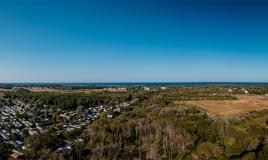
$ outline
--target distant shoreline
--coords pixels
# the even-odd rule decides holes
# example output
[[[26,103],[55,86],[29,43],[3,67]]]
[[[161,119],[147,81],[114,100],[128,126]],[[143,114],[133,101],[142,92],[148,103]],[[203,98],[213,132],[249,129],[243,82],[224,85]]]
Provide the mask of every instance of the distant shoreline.
[[[268,82],[100,82],[102,83],[95,82],[97,83],[91,82],[93,83],[0,83],[0,87],[3,86],[47,86],[66,86],[83,87],[98,86],[96,87],[105,86],[115,86],[113,87],[122,86],[173,86],[192,85],[268,85]]]

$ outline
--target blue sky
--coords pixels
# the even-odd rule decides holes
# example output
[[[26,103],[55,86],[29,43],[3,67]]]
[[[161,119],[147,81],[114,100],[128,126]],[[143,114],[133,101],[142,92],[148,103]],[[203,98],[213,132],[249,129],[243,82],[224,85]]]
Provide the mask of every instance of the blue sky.
[[[268,82],[268,2],[260,0],[233,0],[221,0],[215,1],[207,0],[121,0],[17,0],[1,0],[0,5],[0,82],[122,82],[183,81],[198,82],[202,81],[263,82]]]

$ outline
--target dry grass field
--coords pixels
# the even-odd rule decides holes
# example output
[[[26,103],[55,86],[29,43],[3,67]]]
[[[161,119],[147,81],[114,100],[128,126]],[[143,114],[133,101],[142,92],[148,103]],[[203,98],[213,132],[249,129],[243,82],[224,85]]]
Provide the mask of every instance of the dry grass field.
[[[260,111],[266,109],[268,109],[268,96],[250,95],[237,95],[238,100],[211,100],[191,101],[183,101],[185,102],[178,101],[174,103],[180,104],[182,103],[188,105],[195,106],[201,108],[205,110],[210,114],[213,115],[226,117],[231,116],[237,114],[241,114],[252,111]]]
[[[42,89],[36,88],[30,89],[31,92],[45,92],[60,93],[86,93],[86,94],[94,92],[103,91],[99,89],[86,89],[70,90],[63,90],[59,89],[45,88],[40,88]]]
[[[26,89],[31,91],[32,92],[40,93],[44,92],[55,93],[65,94],[78,93],[84,93],[88,94],[94,92],[99,92],[104,90],[102,89],[85,89],[69,90],[56,89],[48,88],[26,88]],[[11,92],[15,90],[9,89],[4,89],[0,88],[0,94],[4,92]]]
[[[10,89],[6,89],[0,88],[0,93],[7,92],[5,91],[10,91]]]
[[[0,87],[0,100],[3,96],[5,91],[7,91],[7,89],[1,89]]]

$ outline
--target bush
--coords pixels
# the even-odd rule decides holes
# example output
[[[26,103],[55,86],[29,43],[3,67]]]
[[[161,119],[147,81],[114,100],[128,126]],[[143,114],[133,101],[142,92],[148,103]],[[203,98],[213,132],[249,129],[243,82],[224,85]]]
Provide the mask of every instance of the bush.
[[[199,144],[197,147],[197,154],[199,158],[204,159],[218,159],[223,157],[223,152],[220,147],[216,144],[208,142],[206,142]]]

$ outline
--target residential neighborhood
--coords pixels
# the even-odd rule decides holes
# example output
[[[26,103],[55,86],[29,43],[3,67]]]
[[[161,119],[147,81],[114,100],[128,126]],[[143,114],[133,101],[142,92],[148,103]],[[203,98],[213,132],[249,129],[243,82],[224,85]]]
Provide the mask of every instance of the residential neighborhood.
[[[106,118],[113,118],[121,113],[122,109],[129,106],[131,104],[135,103],[136,99],[130,102],[124,102],[121,104],[116,104],[112,106],[94,106],[84,107],[80,106],[75,110],[56,110],[57,114],[57,117],[55,117],[55,111],[45,104],[42,108],[37,110],[33,101],[26,103],[18,99],[8,99],[4,99],[7,105],[0,106],[0,135],[5,141],[9,143],[14,147],[13,154],[18,155],[22,155],[22,151],[28,148],[24,143],[24,142],[28,137],[38,135],[38,134],[47,132],[49,128],[55,124],[55,118],[59,119],[62,125],[61,131],[71,131],[76,129],[80,129],[84,128],[91,123],[99,118],[102,113],[108,117]],[[57,153],[71,149],[75,144],[75,142],[66,141],[65,145],[54,151]],[[39,116],[36,118],[36,112],[39,112]],[[83,141],[81,138],[76,141]]]

